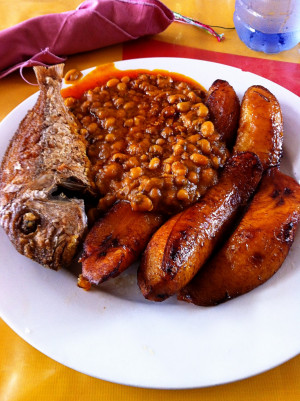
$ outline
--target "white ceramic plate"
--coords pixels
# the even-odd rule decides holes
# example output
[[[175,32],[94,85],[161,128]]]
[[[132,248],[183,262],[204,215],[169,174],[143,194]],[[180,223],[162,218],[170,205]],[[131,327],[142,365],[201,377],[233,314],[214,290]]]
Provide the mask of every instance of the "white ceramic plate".
[[[278,273],[265,284],[248,294],[216,307],[205,308],[178,302],[175,297],[162,303],[155,303],[144,300],[137,287],[135,265],[118,278],[102,285],[99,289],[86,292],[78,288],[75,274],[65,270],[57,272],[45,269],[17,253],[1,228],[0,233],[0,314],[13,330],[30,344],[53,359],[80,372],[102,379],[123,384],[153,388],[181,389],[215,385],[249,377],[274,367],[297,355],[300,350],[300,238],[299,233],[286,261]],[[116,67],[124,70],[137,68],[162,69],[185,74],[197,80],[207,88],[217,78],[225,79],[234,87],[240,98],[251,84],[260,84],[272,91],[281,103],[285,124],[284,157],[281,169],[300,181],[300,124],[299,119],[300,101],[298,97],[280,86],[259,76],[224,65],[190,59],[152,58],[117,62]],[[33,106],[37,97],[33,95],[21,104],[3,120],[0,126],[0,139],[1,159],[9,141],[27,110]]]

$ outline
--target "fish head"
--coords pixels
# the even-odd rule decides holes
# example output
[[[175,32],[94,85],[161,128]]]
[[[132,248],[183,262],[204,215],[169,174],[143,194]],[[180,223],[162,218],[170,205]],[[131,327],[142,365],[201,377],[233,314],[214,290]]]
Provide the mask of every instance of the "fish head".
[[[6,214],[2,212],[1,221],[2,225],[17,250],[22,254],[36,261],[46,267],[57,270],[61,267],[65,267],[71,263],[86,232],[87,226],[87,219],[84,206],[84,201],[79,199],[60,198],[58,199],[38,199],[34,198],[26,199],[17,199],[11,204],[9,209]]]

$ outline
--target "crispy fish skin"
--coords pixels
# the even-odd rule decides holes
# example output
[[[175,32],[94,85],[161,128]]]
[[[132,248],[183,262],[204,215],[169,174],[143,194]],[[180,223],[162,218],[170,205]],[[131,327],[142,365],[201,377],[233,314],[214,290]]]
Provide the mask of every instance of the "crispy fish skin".
[[[249,151],[231,157],[226,165],[218,183],[209,189],[200,201],[167,221],[153,236],[147,247],[138,271],[138,284],[145,298],[155,301],[161,301],[176,293],[192,279],[208,258],[221,237],[232,223],[241,206],[246,203],[260,181],[262,173],[262,168],[257,156]]]
[[[2,162],[0,176],[0,223],[16,248],[19,252],[45,266],[56,270],[70,263],[85,232],[87,224],[83,199],[70,199],[65,195],[69,191],[77,191],[81,193],[94,193],[94,186],[90,178],[90,163],[86,155],[86,144],[80,133],[74,117],[68,112],[60,93],[63,70],[63,64],[50,67],[38,67],[34,68],[40,88],[40,93],[36,104],[26,115],[10,143]]]
[[[236,152],[251,151],[257,154],[265,170],[267,168],[279,165],[282,154],[283,140],[283,120],[280,105],[275,96],[267,89],[258,85],[250,87],[245,93],[242,101],[240,118],[237,139],[233,151]]]
[[[178,299],[203,306],[209,306],[216,305],[246,293],[257,287],[265,282],[278,271],[285,259],[294,240],[295,233],[300,219],[300,186],[294,179],[280,172],[275,168],[271,168],[264,177],[259,189],[242,220],[230,238],[217,254],[202,268],[194,278],[180,293]]]
[[[101,218],[97,221],[89,232],[84,242],[83,255],[81,259],[82,265],[82,274],[79,280],[79,286],[82,281],[97,285],[109,279],[117,276],[135,262],[144,250],[152,234],[163,222],[163,218],[161,214],[157,213],[150,213],[133,211],[129,202],[122,201],[117,203]]]
[[[226,81],[218,79],[219,80],[214,81],[208,91],[205,103],[209,110],[210,119],[213,123],[222,140],[226,143],[227,147],[231,149],[236,140],[240,114],[240,102],[236,93],[232,86]]]

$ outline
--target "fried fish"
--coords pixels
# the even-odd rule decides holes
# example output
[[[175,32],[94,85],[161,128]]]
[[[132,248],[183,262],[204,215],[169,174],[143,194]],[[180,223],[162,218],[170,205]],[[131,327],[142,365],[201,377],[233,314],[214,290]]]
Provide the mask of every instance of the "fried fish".
[[[2,162],[0,174],[0,223],[15,247],[19,252],[45,266],[55,270],[71,262],[84,235],[87,227],[87,220],[85,209],[84,200],[76,197],[84,198],[84,194],[94,194],[94,185],[90,177],[90,163],[86,154],[86,143],[80,132],[76,121],[65,106],[60,91],[63,72],[63,63],[50,67],[35,67],[34,69],[40,88],[40,93],[34,108],[28,112],[11,141]]]

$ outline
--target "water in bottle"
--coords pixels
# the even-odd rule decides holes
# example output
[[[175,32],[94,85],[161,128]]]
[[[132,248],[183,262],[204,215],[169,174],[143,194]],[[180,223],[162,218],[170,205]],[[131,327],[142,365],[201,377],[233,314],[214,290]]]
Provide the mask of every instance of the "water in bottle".
[[[236,0],[235,6],[234,19],[236,30],[240,39],[251,49],[268,53],[276,53],[290,49],[295,46],[300,42],[300,0]]]

